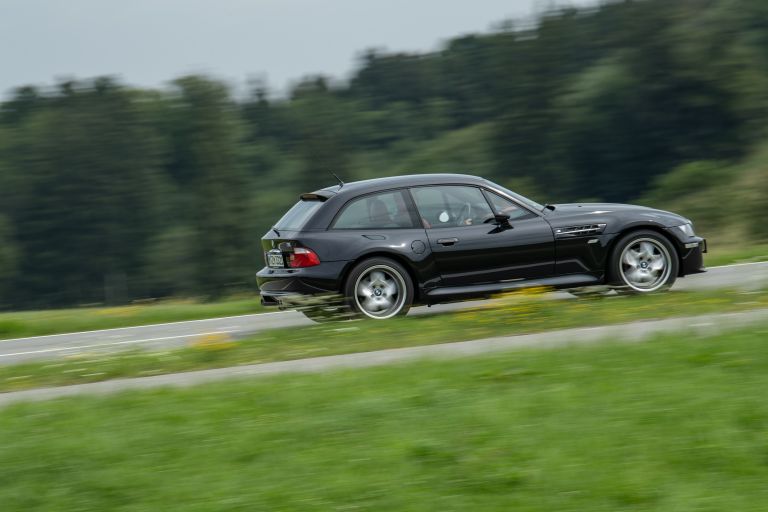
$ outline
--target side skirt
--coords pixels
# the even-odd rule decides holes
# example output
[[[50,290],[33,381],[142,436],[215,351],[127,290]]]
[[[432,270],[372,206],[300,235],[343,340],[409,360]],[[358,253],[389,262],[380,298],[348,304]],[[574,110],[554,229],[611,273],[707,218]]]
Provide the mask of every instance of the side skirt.
[[[507,282],[489,283],[476,285],[443,287],[434,288],[426,292],[427,303],[432,304],[464,298],[482,297],[504,292],[534,287],[571,288],[600,284],[603,280],[590,274],[571,274],[569,275]]]

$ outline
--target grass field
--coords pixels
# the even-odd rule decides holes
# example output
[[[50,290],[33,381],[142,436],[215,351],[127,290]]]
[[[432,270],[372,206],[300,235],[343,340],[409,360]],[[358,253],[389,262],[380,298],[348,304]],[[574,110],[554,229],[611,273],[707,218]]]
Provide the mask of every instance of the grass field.
[[[0,392],[40,387],[99,381],[122,377],[142,376],[357,352],[476,339],[493,336],[539,332],[556,329],[620,323],[629,321],[744,310],[768,307],[768,290],[750,292],[721,290],[702,292],[672,292],[656,295],[552,300],[533,290],[504,297],[490,304],[455,313],[417,316],[380,321],[353,321],[265,331],[247,339],[235,342],[222,335],[202,336],[187,348],[155,353],[138,351],[108,354],[88,354],[45,362],[0,366]]]
[[[188,301],[172,301],[116,307],[90,308],[12,312],[0,313],[0,339],[34,336],[142,325],[256,313],[264,311],[257,296],[243,299],[232,299],[224,301],[207,303]]]
[[[762,244],[745,247],[735,247],[728,245],[721,246],[714,244],[708,253],[705,257],[706,266],[711,267],[731,264],[763,262],[768,261],[768,244]]]
[[[768,327],[708,339],[688,339],[685,335],[667,336],[645,344],[593,346],[546,351],[529,350],[447,362],[422,362],[372,369],[218,383],[187,390],[156,390],[16,405],[0,410],[0,502],[4,511],[251,511],[255,510],[532,511],[764,511],[768,505],[768,357]]]

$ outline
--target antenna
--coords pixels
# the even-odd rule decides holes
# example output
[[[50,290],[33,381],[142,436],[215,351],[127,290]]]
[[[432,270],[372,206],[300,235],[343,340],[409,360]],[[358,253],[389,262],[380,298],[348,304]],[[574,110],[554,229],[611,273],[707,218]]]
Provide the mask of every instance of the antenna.
[[[344,183],[335,173],[331,172],[330,173],[339,183],[340,188],[342,188],[344,185]]]

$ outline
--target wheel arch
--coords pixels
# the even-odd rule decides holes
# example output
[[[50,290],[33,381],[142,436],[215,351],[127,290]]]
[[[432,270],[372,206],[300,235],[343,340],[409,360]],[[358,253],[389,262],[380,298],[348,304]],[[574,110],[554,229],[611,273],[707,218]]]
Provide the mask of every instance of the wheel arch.
[[[610,277],[610,268],[611,256],[616,248],[617,242],[632,232],[639,231],[651,231],[655,232],[670,242],[674,248],[676,257],[678,261],[678,277],[682,277],[683,265],[682,253],[679,241],[674,238],[664,227],[656,224],[646,223],[644,224],[636,224],[626,227],[615,234],[608,247],[605,265],[606,277]]]
[[[342,274],[341,285],[341,290],[345,287],[350,274],[353,268],[363,261],[378,257],[391,259],[401,264],[406,270],[413,283],[414,293],[414,303],[419,302],[422,296],[421,287],[421,283],[411,261],[406,257],[395,252],[378,250],[365,253],[348,263]]]

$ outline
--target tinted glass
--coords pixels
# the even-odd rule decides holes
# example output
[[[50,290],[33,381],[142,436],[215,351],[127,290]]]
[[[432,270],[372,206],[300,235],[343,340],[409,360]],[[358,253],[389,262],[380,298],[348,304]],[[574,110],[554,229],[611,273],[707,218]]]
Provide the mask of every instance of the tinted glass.
[[[516,204],[510,200],[491,192],[488,192],[489,199],[494,209],[498,213],[508,215],[510,220],[527,218],[535,216],[534,214]]]
[[[497,184],[489,181],[490,184],[509,195],[528,207],[533,210],[539,211],[543,211],[545,207],[537,202],[529,198],[525,197]]]
[[[323,203],[318,200],[301,200],[293,206],[275,225],[276,229],[295,230],[300,230],[307,222],[311,217],[319,208]]]
[[[465,226],[481,224],[487,220],[493,218],[493,214],[483,194],[478,188],[461,186],[436,186],[432,187],[416,187],[411,190],[425,227],[434,229],[439,228]]]
[[[375,229],[414,228],[413,221],[403,191],[395,191],[365,196],[354,200],[347,204],[332,226],[336,229]]]

